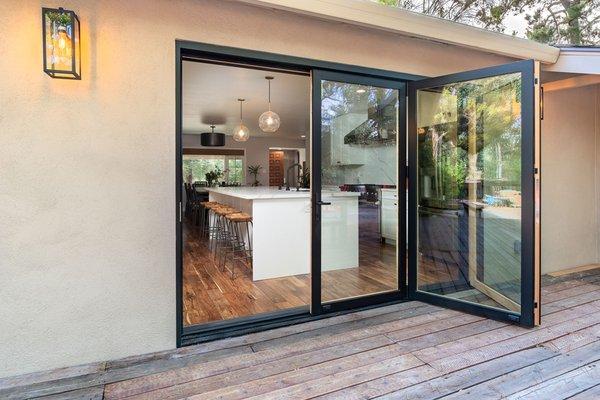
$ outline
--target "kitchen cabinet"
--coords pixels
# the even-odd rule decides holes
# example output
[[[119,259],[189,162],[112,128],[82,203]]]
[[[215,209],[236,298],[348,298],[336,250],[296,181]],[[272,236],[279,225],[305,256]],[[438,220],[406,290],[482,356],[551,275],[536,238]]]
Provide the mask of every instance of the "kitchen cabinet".
[[[398,214],[398,197],[396,189],[381,189],[380,204],[380,233],[382,239],[396,241],[397,236]]]
[[[252,277],[253,281],[307,274],[311,273],[311,244],[310,237],[312,228],[311,221],[311,195],[309,191],[279,190],[274,187],[224,187],[220,188],[208,188],[210,200],[231,206],[252,216],[252,226],[249,233],[252,239]],[[359,267],[359,219],[358,204],[359,192],[332,191],[324,190],[320,193],[323,201],[330,204],[322,206],[321,242],[322,252],[321,256],[322,271],[327,271]]]

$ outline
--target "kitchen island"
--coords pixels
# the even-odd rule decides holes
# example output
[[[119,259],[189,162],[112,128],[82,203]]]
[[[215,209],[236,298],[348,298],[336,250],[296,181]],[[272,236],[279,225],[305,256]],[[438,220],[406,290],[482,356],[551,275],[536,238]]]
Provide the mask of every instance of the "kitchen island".
[[[279,190],[275,187],[226,187],[226,188],[208,188],[210,201],[216,201],[230,206],[253,216],[252,238],[253,252],[253,280],[259,280],[305,274],[310,273],[311,261],[311,197],[309,191]],[[332,204],[322,206],[322,271],[358,267],[359,233],[358,192],[323,191],[321,200]]]

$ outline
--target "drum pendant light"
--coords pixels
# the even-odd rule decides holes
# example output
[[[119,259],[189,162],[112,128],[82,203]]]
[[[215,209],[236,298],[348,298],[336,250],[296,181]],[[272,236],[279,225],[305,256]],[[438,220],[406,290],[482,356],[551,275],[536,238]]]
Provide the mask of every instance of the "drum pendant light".
[[[271,76],[266,76],[265,78],[268,82],[268,110],[260,115],[259,120],[259,126],[262,131],[269,133],[274,133],[279,129],[280,125],[280,116],[271,110],[271,95],[270,91],[271,89],[271,81],[275,78]]]
[[[242,106],[245,99],[237,99],[240,103],[240,123],[234,128],[233,135],[233,139],[238,142],[244,142],[248,140],[250,135],[249,129],[243,123],[243,110]]]
[[[205,132],[201,133],[201,145],[209,147],[217,147],[225,145],[225,134],[221,133],[214,132],[215,125],[211,125],[211,132]]]

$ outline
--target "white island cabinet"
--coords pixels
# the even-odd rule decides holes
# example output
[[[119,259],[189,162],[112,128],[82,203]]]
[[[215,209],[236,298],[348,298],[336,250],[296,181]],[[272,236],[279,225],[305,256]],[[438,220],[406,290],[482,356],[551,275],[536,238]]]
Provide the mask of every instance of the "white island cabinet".
[[[397,207],[398,200],[397,189],[381,189],[380,208],[381,211],[380,216],[380,222],[381,238],[392,241],[396,241],[397,237],[398,213],[398,205]]]
[[[252,266],[253,280],[276,278],[310,273],[311,261],[311,200],[309,191],[298,191],[294,189],[287,191],[269,187],[233,187],[229,188],[209,188],[210,200],[225,204],[252,215],[252,237],[253,255]],[[352,192],[322,192],[322,201],[332,203],[322,206],[322,271],[358,267],[358,193]]]

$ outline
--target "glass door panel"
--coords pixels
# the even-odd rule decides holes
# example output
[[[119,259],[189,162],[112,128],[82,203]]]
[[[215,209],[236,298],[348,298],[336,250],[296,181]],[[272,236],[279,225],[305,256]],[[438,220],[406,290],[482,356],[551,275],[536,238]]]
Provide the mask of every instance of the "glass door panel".
[[[327,303],[394,291],[398,291],[398,242],[399,208],[404,213],[405,203],[400,203],[398,186],[399,144],[403,137],[399,131],[399,108],[402,83],[387,86],[375,83],[366,78],[331,76],[330,80],[325,72],[321,79],[316,80],[320,102],[320,155],[318,161],[320,165],[320,183],[318,187],[320,199],[320,254],[321,302]]]
[[[437,298],[437,303],[451,305],[453,301],[472,305],[463,308],[473,311],[481,306],[511,320],[530,323],[534,302],[533,283],[533,231],[531,222],[533,215],[533,92],[534,84],[531,63],[518,63],[507,66],[477,71],[417,82],[410,92],[411,114],[411,165],[416,166],[410,177],[416,192],[412,193],[411,211],[414,217],[411,260],[415,267],[409,273],[414,283],[411,291],[425,299]]]

